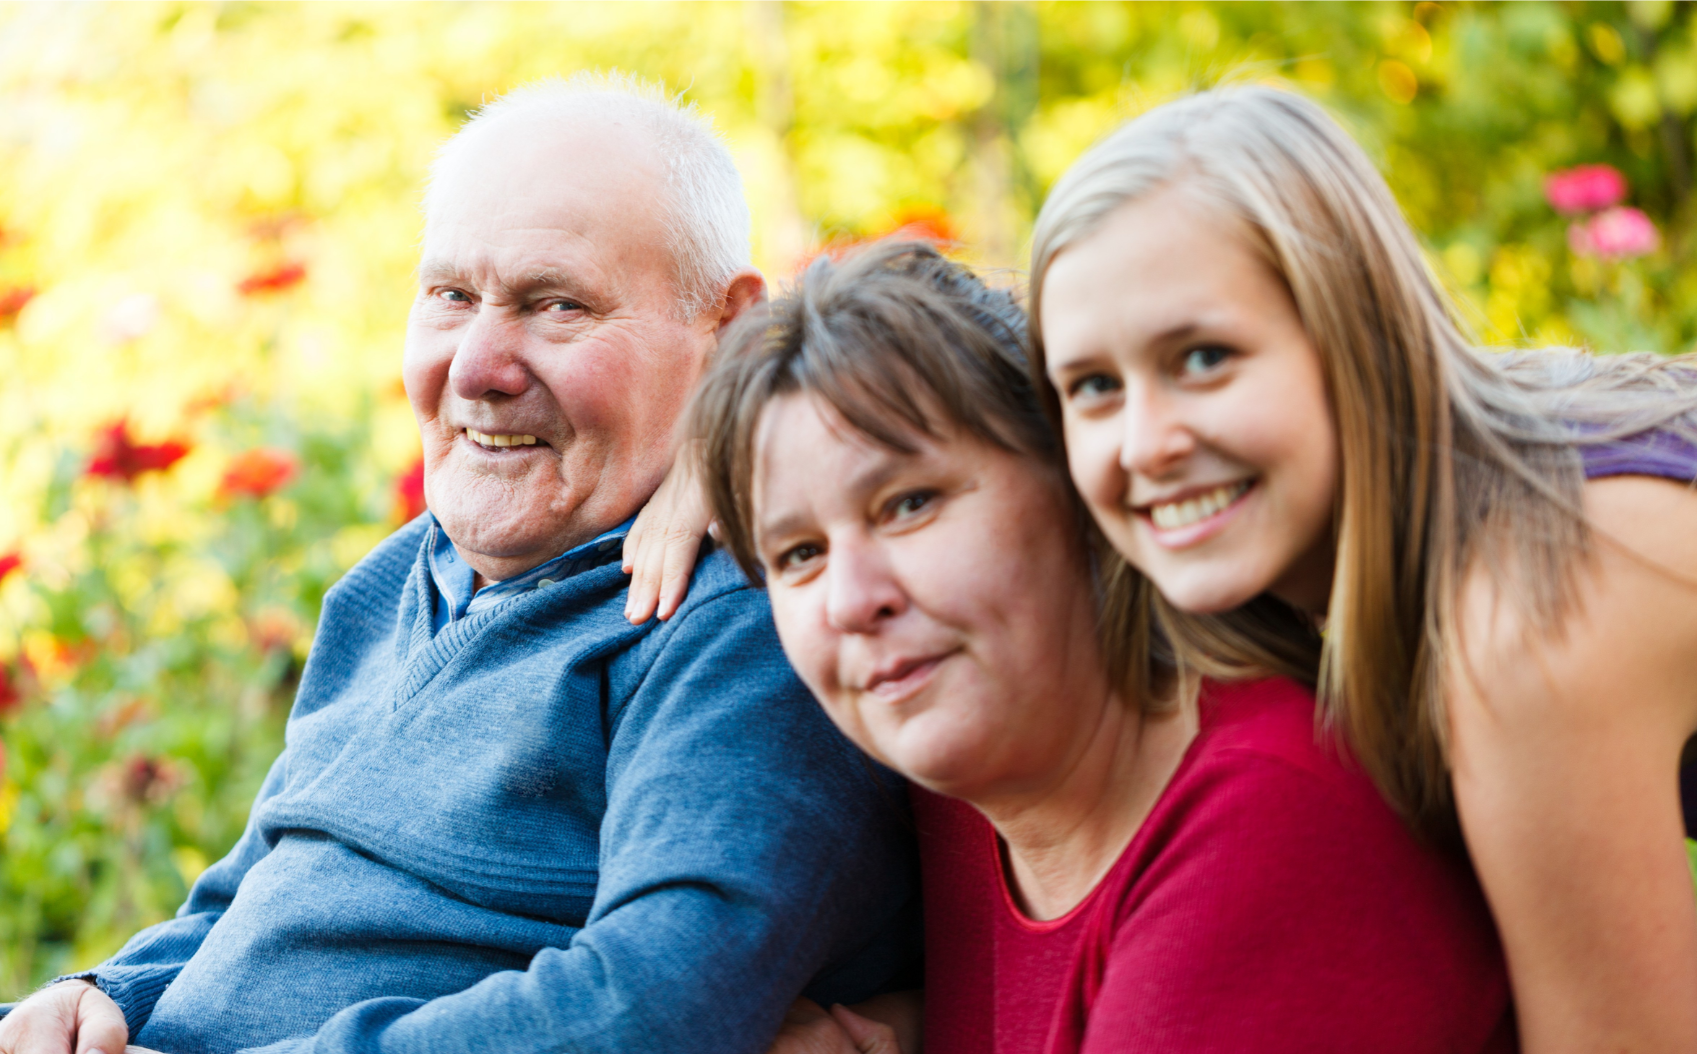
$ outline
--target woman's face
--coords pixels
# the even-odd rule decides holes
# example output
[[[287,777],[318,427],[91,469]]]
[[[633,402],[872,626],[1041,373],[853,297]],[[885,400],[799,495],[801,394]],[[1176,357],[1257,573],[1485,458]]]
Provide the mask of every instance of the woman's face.
[[[1094,234],[1058,254],[1044,282],[1042,330],[1049,377],[1060,395],[1070,470],[1087,506],[1114,546],[1181,609],[1201,613],[1229,611],[1268,590],[1307,612],[1325,613],[1334,562],[1333,523],[1338,457],[1334,423],[1318,357],[1285,285],[1230,227],[1176,188],[1118,208]]]
[[[1091,580],[1064,482],[1024,458],[969,437],[916,439],[917,453],[903,454],[875,443],[849,427],[833,409],[809,394],[778,397],[763,413],[756,439],[754,536],[786,655],[840,729],[867,753],[932,790],[976,800],[1050,779],[1078,745],[1089,707],[1106,705]]]

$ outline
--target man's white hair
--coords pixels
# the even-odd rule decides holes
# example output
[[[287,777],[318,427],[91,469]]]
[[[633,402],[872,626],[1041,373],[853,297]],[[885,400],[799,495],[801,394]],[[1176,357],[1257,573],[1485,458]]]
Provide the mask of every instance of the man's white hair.
[[[565,79],[553,78],[522,86],[480,107],[441,148],[432,166],[423,204],[427,218],[433,215],[443,180],[482,129],[512,117],[531,123],[540,118],[589,116],[630,120],[650,135],[665,166],[667,197],[661,219],[672,259],[680,314],[688,321],[720,303],[732,276],[750,266],[750,218],[740,174],[710,117],[657,84],[617,71],[609,73],[582,72]]]

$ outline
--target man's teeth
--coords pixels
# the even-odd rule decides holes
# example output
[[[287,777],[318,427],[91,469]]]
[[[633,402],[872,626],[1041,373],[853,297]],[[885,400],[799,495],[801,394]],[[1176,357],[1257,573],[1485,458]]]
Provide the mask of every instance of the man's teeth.
[[[1249,488],[1251,481],[1240,481],[1181,502],[1158,504],[1151,507],[1150,515],[1155,527],[1162,529],[1173,529],[1188,526],[1214,515],[1229,506]]]
[[[496,447],[527,446],[536,444],[536,438],[532,435],[495,435],[482,433],[467,427],[466,435],[474,441],[482,445]]]

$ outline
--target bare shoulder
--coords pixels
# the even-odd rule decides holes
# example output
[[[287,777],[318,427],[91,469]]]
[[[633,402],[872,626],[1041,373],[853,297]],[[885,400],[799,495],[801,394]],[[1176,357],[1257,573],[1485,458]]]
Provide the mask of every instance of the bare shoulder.
[[[1473,566],[1465,577],[1459,610],[1461,654],[1449,657],[1455,699],[1471,699],[1509,720],[1519,705],[1534,706],[1538,718],[1593,712],[1616,722],[1629,716],[1620,704],[1631,699],[1630,717],[1652,723],[1660,734],[1686,736],[1697,723],[1697,578],[1697,490],[1679,483],[1647,477],[1625,476],[1586,483],[1583,507],[1591,526],[1590,550],[1574,570],[1574,598],[1556,626],[1538,626],[1499,576],[1483,566]]]

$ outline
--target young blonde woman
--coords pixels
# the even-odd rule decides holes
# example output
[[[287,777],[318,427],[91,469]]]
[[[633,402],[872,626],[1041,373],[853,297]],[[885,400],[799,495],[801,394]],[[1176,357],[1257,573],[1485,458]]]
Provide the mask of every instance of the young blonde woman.
[[[1697,1051],[1697,921],[1679,791],[1680,753],[1697,726],[1697,432],[1697,363],[1641,356],[1598,358],[1562,351],[1503,356],[1483,353],[1464,339],[1390,192],[1360,149],[1317,105],[1289,92],[1257,87],[1218,90],[1166,105],[1129,122],[1082,157],[1054,188],[1036,224],[1031,282],[1035,372],[1062,424],[1071,473],[1098,526],[1128,563],[1123,628],[1145,650],[1168,641],[1181,666],[1222,678],[1272,671],[1316,684],[1322,709],[1395,809],[1432,841],[1463,836],[1504,939],[1525,1051]]]

